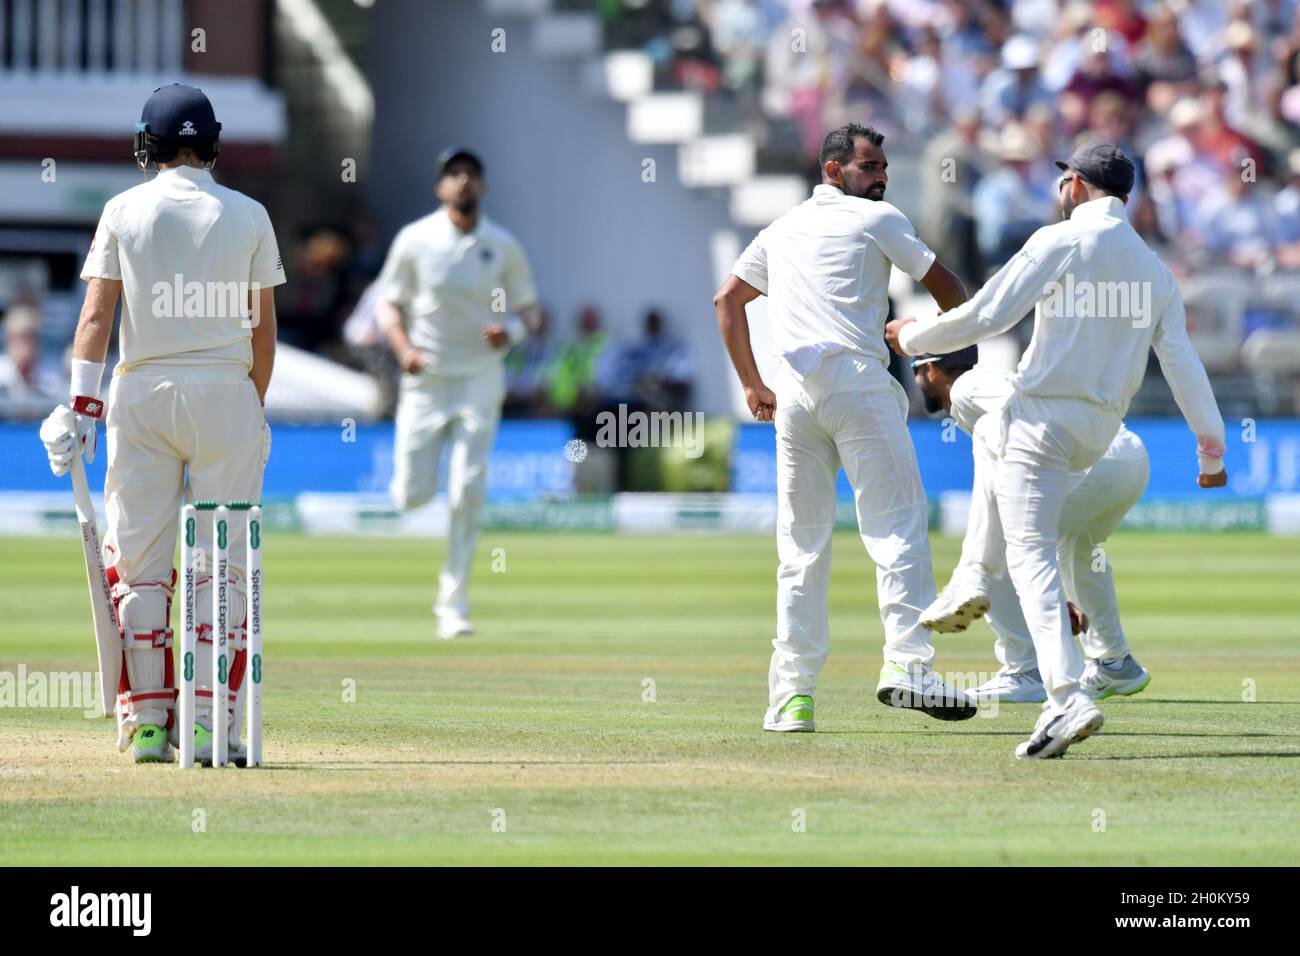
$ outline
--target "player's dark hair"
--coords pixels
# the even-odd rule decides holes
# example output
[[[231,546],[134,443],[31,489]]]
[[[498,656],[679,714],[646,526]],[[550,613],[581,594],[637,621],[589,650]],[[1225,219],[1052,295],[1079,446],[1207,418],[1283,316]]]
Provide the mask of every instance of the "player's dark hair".
[[[881,146],[885,136],[871,127],[853,123],[849,123],[828,133],[823,142],[819,156],[819,167],[824,168],[826,162],[833,160],[842,163],[852,157],[857,139],[867,139],[870,144],[877,147]]]

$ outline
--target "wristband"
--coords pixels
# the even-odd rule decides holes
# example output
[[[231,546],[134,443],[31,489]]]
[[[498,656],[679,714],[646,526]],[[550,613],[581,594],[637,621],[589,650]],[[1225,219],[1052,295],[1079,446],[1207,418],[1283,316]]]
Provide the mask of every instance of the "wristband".
[[[78,359],[73,359],[71,364],[70,385],[70,395],[75,401],[79,396],[97,399],[100,394],[102,376],[105,367],[104,363]]]

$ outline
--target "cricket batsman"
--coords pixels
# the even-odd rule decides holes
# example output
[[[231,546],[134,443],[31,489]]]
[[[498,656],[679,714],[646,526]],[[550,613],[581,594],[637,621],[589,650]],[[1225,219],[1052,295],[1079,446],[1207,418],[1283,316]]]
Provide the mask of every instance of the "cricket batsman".
[[[1117,145],[1088,143],[1057,166],[1064,171],[1057,186],[1064,221],[1042,228],[966,303],[925,322],[906,317],[889,323],[886,336],[900,355],[944,354],[1008,330],[1033,308],[1034,334],[1013,378],[1013,393],[996,416],[986,415],[975,427],[975,444],[992,476],[983,493],[993,495],[1000,530],[991,529],[988,541],[1004,535],[1007,567],[1033,641],[1048,699],[1029,739],[1015,748],[1018,759],[1049,759],[1099,730],[1105,718],[1081,685],[1083,659],[1073,638],[1057,551],[1070,474],[1093,467],[1118,435],[1124,415],[1145,374],[1148,352],[1153,346],[1180,409],[1197,438],[1198,482],[1203,489],[1225,486],[1223,421],[1204,369],[1188,337],[1185,312],[1173,274],[1148,247],[1129,222],[1124,209],[1135,178],[1134,164]],[[944,601],[957,608],[978,594],[979,580],[945,591]]]
[[[1085,472],[1071,473],[1059,530],[1058,559],[1065,593],[1074,607],[1071,627],[1079,636],[1086,662],[1079,686],[1094,699],[1139,693],[1150,682],[1150,674],[1130,653],[1120,617],[1110,556],[1098,550],[1146,490],[1150,472],[1149,458],[1142,440],[1122,424],[1102,458]],[[1043,703],[1047,695],[1018,596],[1005,571],[1005,542],[999,534],[993,544],[1003,551],[988,558],[996,568],[987,581],[987,599],[976,597],[963,607],[951,608],[944,594],[922,615],[922,623],[934,630],[959,631],[985,611],[995,638],[995,654],[1002,667],[988,681],[969,692],[979,699],[1015,703]],[[978,364],[975,346],[947,355],[922,355],[913,362],[915,379],[929,413],[947,412],[962,431],[971,436],[979,420],[988,415],[997,416],[1014,391],[1010,372]],[[961,558],[951,580],[959,583],[967,575],[983,576],[991,522],[987,491],[974,491]],[[976,483],[989,480],[981,456],[976,455]]]
[[[418,508],[435,497],[444,450],[447,454],[446,477],[450,518],[447,558],[434,607],[441,639],[472,635],[468,585],[487,485],[487,469],[505,395],[504,357],[507,349],[540,327],[541,316],[531,270],[521,245],[513,235],[482,213],[479,206],[486,189],[483,162],[469,150],[452,148],[439,155],[435,192],[442,205],[435,211],[405,226],[395,237],[379,279],[379,319],[402,370],[395,429],[394,473],[390,491],[396,506],[404,510]]]
[[[197,87],[175,84],[158,88],[145,102],[135,136],[135,157],[143,173],[153,163],[157,175],[107,202],[81,274],[88,288],[74,340],[70,403],[56,408],[39,429],[54,475],[66,474],[78,453],[91,462],[96,451],[98,422],[106,413],[108,462],[104,492],[107,521],[104,554],[122,641],[120,674],[101,675],[117,682],[118,749],[132,746],[135,762],[171,762],[177,739],[170,607],[176,575],[173,565],[179,510],[184,502],[259,500],[271,440],[262,409],[272,370],[276,333],[273,288],[286,281],[271,222],[263,205],[214,181],[211,170],[218,154],[221,127],[206,96]],[[195,759],[211,762],[213,719],[229,721],[232,756],[241,755],[238,720],[245,658],[244,527],[238,521],[230,525],[230,711],[212,715],[212,686],[200,683],[196,692]],[[211,572],[196,581],[199,676],[212,674]],[[118,358],[104,402],[100,388],[118,299],[122,300]],[[203,554],[212,554],[211,527],[199,534]]]
[[[816,681],[829,652],[828,592],[837,472],[842,465],[852,486],[862,540],[877,569],[879,608],[885,633],[884,662],[876,698],[891,706],[917,709],[937,719],[958,720],[975,716],[975,704],[931,672],[935,651],[918,617],[934,596],[926,501],[906,421],[908,402],[903,388],[889,373],[883,332],[889,308],[887,285],[893,265],[922,283],[943,309],[954,309],[965,299],[962,284],[917,237],[905,215],[883,199],[888,180],[882,134],[852,123],[829,133],[819,154],[823,178],[810,198],[760,232],[739,259],[714,301],[720,328],[755,420],[776,422],[778,513],[777,623],[769,674],[769,700],[763,728],[776,732],[813,731]],[[765,293],[777,355],[777,373],[770,385],[762,380],[752,354],[745,305]]]

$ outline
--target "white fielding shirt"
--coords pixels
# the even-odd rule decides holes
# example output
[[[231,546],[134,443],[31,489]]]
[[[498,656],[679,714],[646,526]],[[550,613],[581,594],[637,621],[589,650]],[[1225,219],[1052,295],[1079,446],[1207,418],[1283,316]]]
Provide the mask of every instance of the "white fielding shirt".
[[[1181,412],[1199,439],[1202,469],[1218,470],[1210,463],[1223,455],[1224,424],[1203,366],[1187,334],[1185,311],[1172,273],[1130,226],[1121,200],[1107,197],[1077,205],[1069,219],[1037,230],[1018,253],[967,302],[933,319],[907,324],[900,333],[900,346],[909,355],[949,353],[1010,329],[1032,309],[1035,314],[1034,336],[1011,380],[1016,390],[1032,396],[1083,399],[1123,417],[1144,376],[1149,348],[1154,348]]]
[[[814,373],[825,357],[842,352],[860,353],[887,366],[890,358],[882,335],[889,309],[888,291],[891,263],[918,281],[927,274],[936,256],[918,237],[907,217],[890,203],[848,196],[832,185],[816,185],[810,198],[760,231],[738,260],[731,273],[769,297],[768,310],[776,353],[801,380]]]
[[[950,415],[959,428],[968,435],[972,435],[977,422],[985,415],[998,413],[1010,398],[1015,388],[1012,373],[999,369],[978,365],[960,375],[952,385],[950,391]],[[1135,459],[1145,456],[1145,449],[1138,438],[1122,424],[1103,457],[1120,460]]]
[[[410,343],[424,354],[432,371],[452,375],[472,375],[504,360],[505,349],[493,349],[483,338],[484,327],[496,323],[508,325],[512,314],[536,302],[537,295],[531,270],[520,243],[512,234],[481,213],[473,231],[462,234],[443,207],[403,227],[394,240],[378,281],[379,295],[404,310]]]
[[[280,285],[286,281],[272,225],[264,207],[250,197],[216,183],[209,171],[183,165],[160,171],[155,177],[108,200],[80,276],[122,281],[122,307],[117,375],[144,363],[195,364],[234,362],[252,369],[252,327],[248,311],[248,293]]]

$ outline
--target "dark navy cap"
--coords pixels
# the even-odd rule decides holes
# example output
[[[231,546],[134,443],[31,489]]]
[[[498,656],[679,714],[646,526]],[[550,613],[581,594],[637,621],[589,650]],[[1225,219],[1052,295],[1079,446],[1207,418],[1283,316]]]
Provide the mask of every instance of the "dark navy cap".
[[[912,363],[912,368],[916,369],[928,364],[934,364],[941,368],[949,369],[958,368],[973,368],[978,362],[978,347],[973,345],[950,353],[940,355],[926,354],[915,357]]]
[[[1076,171],[1087,181],[1119,197],[1127,197],[1133,187],[1135,176],[1135,166],[1131,159],[1116,145],[1104,143],[1094,143],[1079,147],[1068,161],[1056,161],[1058,169]]]
[[[479,175],[483,175],[485,167],[478,155],[463,147],[450,147],[442,151],[438,157],[436,170],[439,177],[445,175],[447,166],[456,159],[465,159],[471,162],[476,168]]]
[[[222,125],[217,122],[211,103],[199,88],[181,84],[172,84],[157,88],[145,103],[141,115],[140,126],[148,131],[152,136],[169,140],[182,140],[192,137],[199,139],[212,139],[219,135]]]

